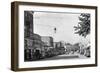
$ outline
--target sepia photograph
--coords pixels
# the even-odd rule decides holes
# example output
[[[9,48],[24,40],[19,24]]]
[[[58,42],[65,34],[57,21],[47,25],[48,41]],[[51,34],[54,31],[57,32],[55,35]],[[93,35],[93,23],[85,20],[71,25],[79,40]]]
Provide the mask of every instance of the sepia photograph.
[[[39,11],[24,11],[24,60],[25,62],[32,61],[39,61],[52,60],[56,60],[67,59],[65,60],[72,59],[86,59],[91,57],[90,34],[91,34],[90,30],[91,16],[89,13],[82,13],[60,12],[59,12]]]

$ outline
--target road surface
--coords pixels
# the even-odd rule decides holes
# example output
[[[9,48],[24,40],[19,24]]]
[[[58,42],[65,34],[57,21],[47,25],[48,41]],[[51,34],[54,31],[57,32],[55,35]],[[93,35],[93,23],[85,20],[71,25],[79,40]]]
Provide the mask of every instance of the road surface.
[[[41,61],[48,60],[56,60],[69,59],[79,59],[77,58],[82,59],[87,57],[77,54],[70,54],[68,55],[64,54],[62,55],[58,55],[53,57],[42,59],[41,60]]]

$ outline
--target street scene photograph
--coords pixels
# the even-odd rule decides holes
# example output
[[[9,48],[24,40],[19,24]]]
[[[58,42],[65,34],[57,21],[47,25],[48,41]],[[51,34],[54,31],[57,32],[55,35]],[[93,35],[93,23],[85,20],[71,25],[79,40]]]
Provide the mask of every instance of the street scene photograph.
[[[43,11],[24,11],[24,60],[25,62],[34,61],[38,61],[55,60],[63,60],[74,59],[72,60],[79,59],[87,59],[91,57],[91,46],[90,37],[91,31],[90,27],[91,21],[91,15],[88,13],[79,13],[65,12],[61,12]]]

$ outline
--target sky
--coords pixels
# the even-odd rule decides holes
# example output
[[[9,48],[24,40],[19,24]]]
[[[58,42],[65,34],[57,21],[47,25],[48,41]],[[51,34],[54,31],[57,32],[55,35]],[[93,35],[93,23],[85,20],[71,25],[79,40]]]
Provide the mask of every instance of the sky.
[[[79,42],[81,42],[86,43],[87,41],[87,39],[78,35],[79,34],[75,34],[74,27],[75,26],[77,26],[79,21],[78,16],[81,14],[71,13],[63,13],[49,12],[34,12],[33,17],[33,22],[34,26],[33,24],[34,31],[33,29],[34,33],[36,33],[42,36],[52,36],[54,40],[54,42],[65,41],[66,43],[70,43],[73,44]],[[56,28],[56,32],[55,33],[54,28]]]

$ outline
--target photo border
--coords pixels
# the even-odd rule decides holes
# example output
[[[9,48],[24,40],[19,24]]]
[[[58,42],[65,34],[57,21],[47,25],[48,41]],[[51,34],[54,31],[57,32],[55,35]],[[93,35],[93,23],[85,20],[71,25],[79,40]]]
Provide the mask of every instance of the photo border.
[[[11,5],[11,70],[16,71],[21,71],[36,70],[41,70],[54,69],[69,68],[74,68],[79,67],[77,68],[82,67],[90,67],[97,66],[97,7],[95,6],[90,6],[78,5],[74,5],[62,4],[58,4],[44,3],[29,2],[24,2],[14,1],[16,2],[12,2]],[[58,7],[67,8],[65,7],[70,8],[75,8],[90,9],[94,9],[95,11],[95,64],[91,64],[77,65],[70,65],[58,66],[42,67],[28,68],[19,68],[19,61],[18,63],[19,59],[18,57],[19,53],[18,51],[20,50],[18,48],[19,44],[18,46],[19,39],[18,41],[19,37],[18,38],[19,34],[19,17],[18,19],[19,15],[19,12],[18,14],[19,10],[19,5],[29,5],[27,6],[32,5],[30,6],[34,5],[39,6],[54,7]]]

